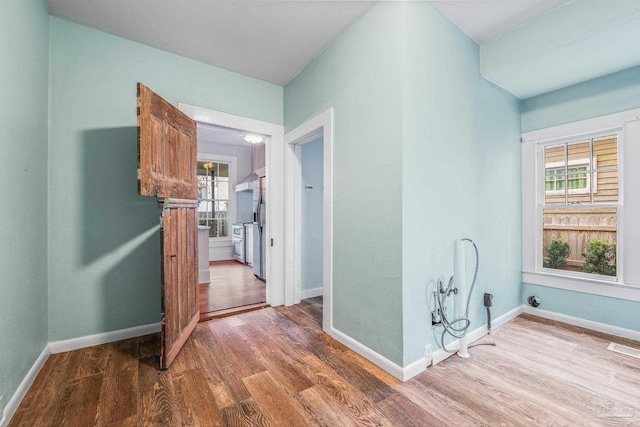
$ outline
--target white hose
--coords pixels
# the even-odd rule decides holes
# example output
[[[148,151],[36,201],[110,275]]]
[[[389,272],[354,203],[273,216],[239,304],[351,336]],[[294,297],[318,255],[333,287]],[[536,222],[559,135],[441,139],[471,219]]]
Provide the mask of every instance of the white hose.
[[[437,289],[437,299],[441,317],[441,323],[444,329],[440,340],[442,349],[449,353],[454,353],[458,350],[448,350],[444,342],[444,338],[447,333],[454,338],[459,339],[466,335],[470,325],[469,312],[470,301],[473,290],[475,286],[479,267],[479,254],[476,243],[468,238],[463,238],[462,241],[467,241],[471,242],[474,248],[476,256],[476,262],[474,274],[471,286],[467,298],[465,310],[463,315],[450,321],[447,319],[444,308],[444,303],[451,292],[454,281],[452,276],[446,289]],[[456,288],[453,292],[457,292]]]

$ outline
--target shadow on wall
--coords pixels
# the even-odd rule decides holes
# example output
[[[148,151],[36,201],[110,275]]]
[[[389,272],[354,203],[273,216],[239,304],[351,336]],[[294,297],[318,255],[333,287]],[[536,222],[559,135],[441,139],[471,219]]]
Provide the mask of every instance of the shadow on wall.
[[[139,196],[137,190],[137,127],[122,127],[120,128],[97,129],[84,131],[83,140],[84,189],[83,196],[83,263],[87,265],[109,253],[158,224],[160,213],[155,198]]]
[[[120,329],[160,321],[160,301],[161,267],[159,221],[160,213],[156,198],[137,195],[137,126],[86,130],[83,134],[83,212],[82,262],[86,266],[99,260],[105,269],[102,279],[102,303],[104,330]]]

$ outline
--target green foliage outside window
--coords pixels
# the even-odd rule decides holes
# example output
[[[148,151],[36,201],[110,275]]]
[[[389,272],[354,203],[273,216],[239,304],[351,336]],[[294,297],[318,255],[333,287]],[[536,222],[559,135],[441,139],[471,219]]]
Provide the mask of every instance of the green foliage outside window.
[[[600,240],[591,240],[587,245],[586,252],[581,255],[586,259],[582,269],[588,273],[612,276],[616,276],[616,244]]]
[[[558,269],[563,269],[566,265],[567,259],[570,253],[570,247],[567,241],[561,238],[552,239],[550,244],[547,250],[547,261],[544,263],[544,267]]]

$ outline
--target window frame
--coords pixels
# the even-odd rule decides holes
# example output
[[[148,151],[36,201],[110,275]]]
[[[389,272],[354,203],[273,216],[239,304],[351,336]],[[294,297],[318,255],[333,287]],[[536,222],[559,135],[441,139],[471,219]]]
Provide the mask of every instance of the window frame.
[[[211,244],[223,242],[231,242],[232,238],[232,226],[236,221],[236,196],[235,187],[237,183],[237,157],[207,153],[198,152],[197,157],[197,162],[204,162],[223,163],[229,165],[229,193],[228,206],[229,236],[221,237],[209,237],[209,241]]]
[[[523,230],[522,249],[523,262],[522,279],[525,283],[636,301],[640,301],[640,268],[625,263],[625,258],[630,251],[625,245],[626,218],[631,219],[633,215],[627,212],[625,198],[629,189],[625,188],[625,155],[628,123],[635,122],[632,128],[634,145],[633,156],[640,156],[640,151],[636,147],[640,146],[640,109],[637,109],[525,133],[522,136],[522,223]],[[578,272],[571,272],[543,267],[543,213],[546,187],[545,176],[544,152],[540,147],[613,134],[618,134],[618,203],[597,203],[588,207],[616,208],[617,216],[617,278]],[[635,202],[630,204],[634,214],[638,209],[639,205]],[[635,236],[640,228],[634,224],[631,228]],[[582,205],[574,207],[578,209],[586,207]],[[639,253],[634,247],[633,255]],[[572,208],[563,204],[562,208]],[[629,275],[631,283],[626,282]]]

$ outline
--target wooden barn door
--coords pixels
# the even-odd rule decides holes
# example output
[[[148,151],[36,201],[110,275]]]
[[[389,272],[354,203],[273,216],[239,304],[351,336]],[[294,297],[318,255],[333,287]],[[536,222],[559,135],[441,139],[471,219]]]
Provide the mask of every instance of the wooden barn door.
[[[138,182],[140,194],[157,198],[161,211],[162,285],[162,324],[160,368],[165,370],[173,361],[195,327],[199,319],[197,273],[197,239],[198,235],[197,218],[197,150],[195,122],[142,84],[138,82],[138,159],[139,171]]]

